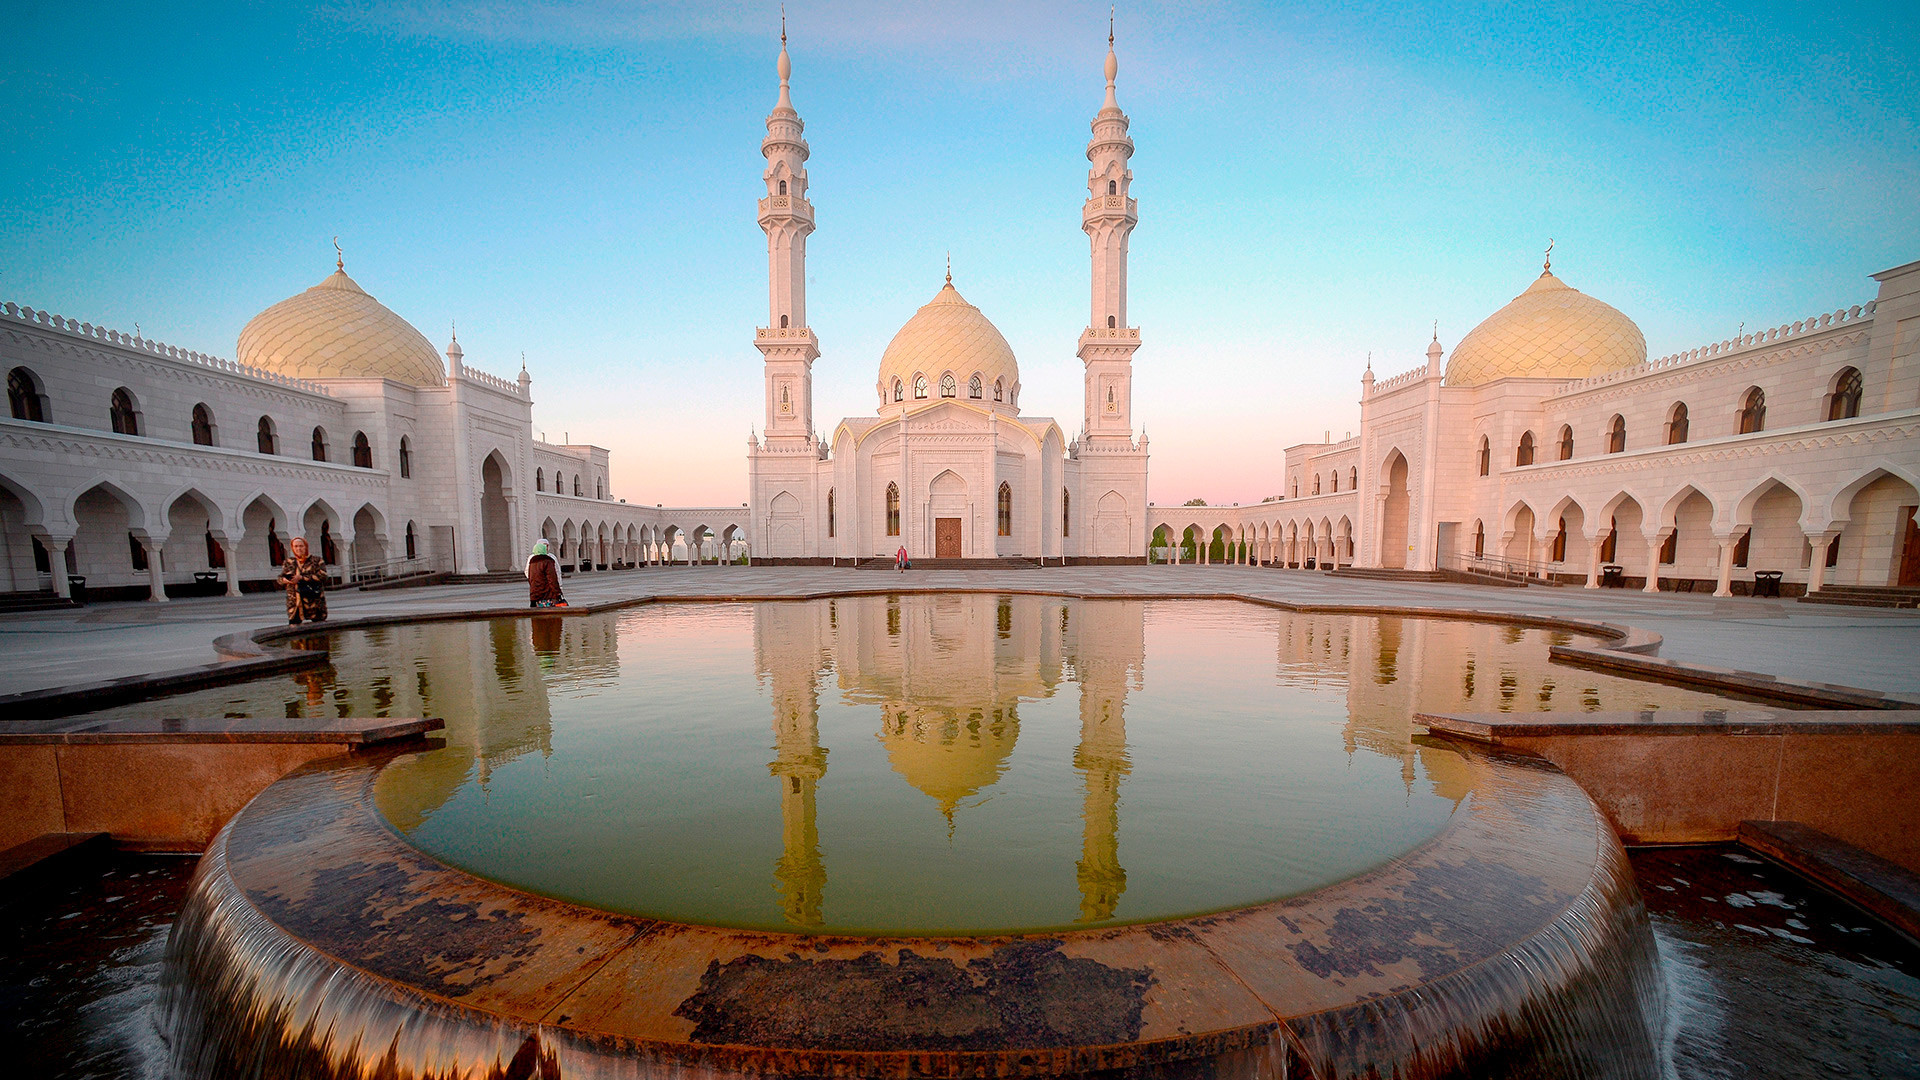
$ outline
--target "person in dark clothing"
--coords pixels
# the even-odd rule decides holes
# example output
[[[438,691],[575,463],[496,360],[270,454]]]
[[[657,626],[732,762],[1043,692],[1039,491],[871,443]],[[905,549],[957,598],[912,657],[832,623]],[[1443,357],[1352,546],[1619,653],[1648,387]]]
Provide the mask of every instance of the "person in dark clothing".
[[[549,552],[548,542],[543,538],[536,544],[527,564],[526,573],[530,589],[530,606],[537,608],[545,607],[568,606],[562,594],[561,582],[557,561]]]
[[[289,625],[298,625],[304,622],[321,622],[327,619],[325,590],[330,574],[321,558],[312,554],[304,537],[295,537],[291,543],[291,553],[284,562],[277,582],[285,589]]]

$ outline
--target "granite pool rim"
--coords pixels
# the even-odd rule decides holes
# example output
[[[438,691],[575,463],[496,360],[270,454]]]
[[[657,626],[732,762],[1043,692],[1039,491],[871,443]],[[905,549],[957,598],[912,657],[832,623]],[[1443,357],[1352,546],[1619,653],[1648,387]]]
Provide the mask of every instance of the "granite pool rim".
[[[1569,937],[1598,943],[1594,955],[1638,949],[1651,938],[1623,848],[1594,803],[1565,773],[1539,760],[1446,744],[1481,775],[1444,827],[1421,845],[1349,878],[1302,894],[1203,915],[1081,930],[953,936],[861,936],[735,929],[613,913],[504,885],[445,864],[405,840],[372,802],[378,773],[406,750],[316,760],[268,787],[221,831],[202,862],[194,924],[226,920],[214,940],[238,970],[252,971],[244,942],[277,956],[311,952],[300,962],[342,998],[281,1001],[306,1028],[273,1036],[297,1040],[352,1018],[328,1011],[352,1000],[397,1024],[401,1014],[482,1057],[534,1045],[573,1059],[655,1060],[723,1072],[854,1077],[1037,1076],[1126,1068],[1258,1052],[1325,1065],[1351,1047],[1352,1025],[1364,1025],[1403,1057],[1423,1050],[1407,1018],[1444,1011],[1449,999],[1479,1010],[1493,986],[1496,1011],[1514,1017],[1593,974],[1583,967],[1550,984],[1517,989],[1507,972]],[[821,1003],[874,993],[888,968],[949,964],[995,990],[1002,978],[1022,995],[1045,994],[995,966],[1002,956],[1024,954],[1135,975],[1132,1037],[967,1047],[916,1045],[913,1032],[882,1048],[821,1045],[862,1036],[856,1020],[827,1016],[820,1038],[783,1041],[734,1015],[766,1001],[721,989],[728,975],[784,968],[784,987],[818,985]],[[1399,937],[1343,960],[1339,921],[1360,909],[1403,915]],[[461,949],[462,935],[493,943],[503,927],[524,930],[503,973],[482,975],[495,954]],[[223,980],[198,1007],[228,1014],[273,1015]],[[401,922],[423,908],[441,925]],[[1069,1012],[1078,1005],[1060,994],[1048,1003]],[[382,939],[397,921],[409,928],[399,939]],[[1096,997],[1090,1010],[1112,1012],[1115,1002]],[[318,909],[347,904],[351,919]]]
[[[906,587],[829,588],[774,595],[746,592],[692,596],[649,594],[561,608],[537,609],[515,606],[357,616],[302,626],[277,625],[219,635],[211,644],[223,660],[141,675],[0,695],[0,711],[13,719],[39,721],[263,677],[324,666],[331,661],[326,647],[292,649],[281,642],[329,636],[339,632],[431,622],[585,616],[656,604],[737,604],[934,593],[1038,596],[1089,601],[1222,600],[1305,614],[1366,615],[1440,619],[1565,631],[1600,638],[1602,645],[1552,645],[1550,660],[1622,673],[1635,678],[1712,691],[1745,700],[1814,708],[1920,709],[1920,695],[1902,694],[1658,658],[1662,635],[1646,628],[1592,619],[1433,606],[1299,602],[1222,590],[1185,590],[1177,592],[1092,592],[1076,589],[916,583]]]

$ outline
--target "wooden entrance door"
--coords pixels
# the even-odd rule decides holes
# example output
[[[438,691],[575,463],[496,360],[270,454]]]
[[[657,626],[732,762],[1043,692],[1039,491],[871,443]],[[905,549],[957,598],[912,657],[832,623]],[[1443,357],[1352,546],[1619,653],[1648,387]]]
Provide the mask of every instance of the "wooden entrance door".
[[[943,559],[962,557],[962,519],[955,517],[935,518],[935,557]]]
[[[1898,586],[1920,586],[1920,523],[1916,523],[1916,507],[1907,507],[1906,515],[1903,550],[1897,580]]]

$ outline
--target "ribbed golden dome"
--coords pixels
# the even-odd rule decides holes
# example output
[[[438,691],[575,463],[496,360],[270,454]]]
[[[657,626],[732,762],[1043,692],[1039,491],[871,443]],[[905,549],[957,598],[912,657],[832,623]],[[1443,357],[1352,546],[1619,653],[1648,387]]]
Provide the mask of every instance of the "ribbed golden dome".
[[[434,346],[415,328],[361,289],[341,268],[315,286],[272,306],[253,318],[240,333],[236,360],[284,375],[309,379],[348,378],[384,378],[415,386],[439,386],[445,382],[444,366]]]
[[[1508,377],[1577,379],[1614,372],[1645,363],[1647,352],[1644,336],[1635,323],[1615,308],[1568,286],[1546,271],[1519,296],[1481,323],[1460,341],[1445,369],[1445,384],[1466,387]]]
[[[878,735],[886,749],[890,765],[905,781],[935,800],[948,818],[961,801],[996,783],[1006,770],[1019,730],[1019,719],[1011,707],[988,714],[893,702],[883,708],[883,731]]]
[[[969,379],[977,372],[983,379],[982,403],[993,404],[993,383],[1001,381],[1005,391],[1003,405],[1011,405],[1019,370],[1013,352],[1001,333],[977,308],[966,302],[949,281],[928,304],[920,308],[896,334],[883,353],[879,371],[879,386],[883,402],[892,403],[891,384],[896,377],[903,383],[906,402],[914,402],[912,386],[916,375],[924,375],[928,382],[928,400],[938,400],[941,375],[952,372],[957,384],[957,398],[967,400]]]

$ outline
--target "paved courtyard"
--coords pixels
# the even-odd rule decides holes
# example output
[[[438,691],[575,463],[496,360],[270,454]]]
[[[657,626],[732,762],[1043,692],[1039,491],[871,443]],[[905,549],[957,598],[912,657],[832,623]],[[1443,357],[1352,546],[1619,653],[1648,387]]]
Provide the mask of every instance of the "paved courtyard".
[[[1055,590],[1089,596],[1117,594],[1236,594],[1295,603],[1400,606],[1595,619],[1638,626],[1665,636],[1657,655],[1679,661],[1904,694],[1920,693],[1920,612],[1802,604],[1795,601],[1541,587],[1514,589],[1443,583],[1410,583],[1337,578],[1314,572],[1242,567],[1133,566],[895,572],[821,567],[702,567],[660,567],[568,578],[567,595],[577,604],[657,597],[779,598],[840,590]],[[218,660],[210,643],[221,635],[281,624],[283,600],[276,594],[97,604],[86,608],[0,616],[0,695],[168,670]],[[526,588],[517,582],[369,592],[342,590],[328,596],[333,617],[486,610],[525,604]]]

